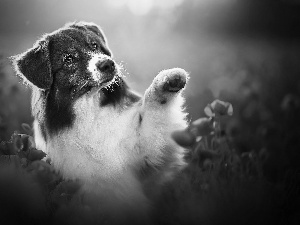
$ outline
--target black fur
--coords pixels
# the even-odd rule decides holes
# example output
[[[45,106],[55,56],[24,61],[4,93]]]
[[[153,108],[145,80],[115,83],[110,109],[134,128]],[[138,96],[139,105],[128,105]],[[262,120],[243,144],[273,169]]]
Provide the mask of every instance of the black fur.
[[[50,87],[52,83],[52,75],[51,66],[49,58],[49,46],[48,48],[49,41],[45,38],[37,42],[33,48],[21,55],[21,59],[16,61],[16,66],[20,72],[26,76],[27,80],[39,88],[46,89]]]

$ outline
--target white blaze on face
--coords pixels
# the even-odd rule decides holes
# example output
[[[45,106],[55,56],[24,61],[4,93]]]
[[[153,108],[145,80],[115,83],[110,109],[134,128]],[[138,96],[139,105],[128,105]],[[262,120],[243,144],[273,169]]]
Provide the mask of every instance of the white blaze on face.
[[[92,77],[95,82],[100,82],[101,80],[101,73],[98,69],[97,67],[97,63],[99,63],[99,62],[109,58],[108,56],[101,54],[90,53],[91,57],[91,58],[88,64],[88,68],[87,66],[88,71],[92,74]]]

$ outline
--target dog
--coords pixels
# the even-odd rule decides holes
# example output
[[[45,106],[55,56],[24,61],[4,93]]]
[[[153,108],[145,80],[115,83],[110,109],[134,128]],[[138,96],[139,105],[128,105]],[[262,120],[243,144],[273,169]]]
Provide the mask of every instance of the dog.
[[[159,187],[172,178],[186,165],[183,159],[185,149],[177,145],[172,139],[170,133],[175,130],[187,128],[186,114],[183,109],[184,99],[182,94],[188,79],[188,74],[185,70],[178,68],[163,70],[155,77],[152,83],[142,96],[130,89],[126,83],[120,67],[115,61],[104,34],[100,27],[94,23],[82,22],[72,22],[51,33],[46,34],[35,43],[33,47],[23,53],[12,57],[14,67],[16,72],[32,90],[32,98],[31,105],[33,118],[34,136],[37,148],[43,150],[48,154],[55,169],[59,171],[65,179],[72,179],[82,181],[82,192],[99,195],[107,207],[120,210],[131,209],[141,212],[147,212],[151,206],[149,199],[151,189]]]

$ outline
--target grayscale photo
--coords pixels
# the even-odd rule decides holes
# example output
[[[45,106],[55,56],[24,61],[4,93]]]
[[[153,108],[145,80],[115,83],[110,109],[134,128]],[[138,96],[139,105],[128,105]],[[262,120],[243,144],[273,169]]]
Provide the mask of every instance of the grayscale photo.
[[[0,0],[0,225],[24,224],[43,225],[221,225],[300,225],[300,1],[295,0],[62,0]]]

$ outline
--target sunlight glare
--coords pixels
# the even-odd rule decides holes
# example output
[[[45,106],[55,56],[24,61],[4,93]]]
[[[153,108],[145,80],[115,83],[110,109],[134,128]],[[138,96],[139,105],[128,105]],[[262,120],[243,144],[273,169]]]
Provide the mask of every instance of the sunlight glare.
[[[153,0],[128,0],[127,3],[128,7],[131,11],[133,13],[137,15],[144,15],[146,14],[152,9],[153,5]]]
[[[117,7],[121,7],[126,6],[133,14],[138,15],[145,15],[150,12],[153,8],[166,9],[171,9],[179,5],[184,1],[182,0],[163,0],[165,1],[157,0],[110,0],[109,2],[111,6]]]

